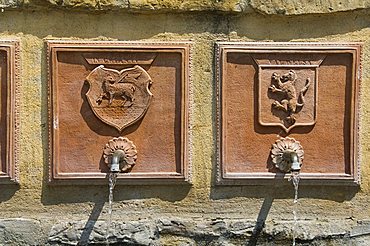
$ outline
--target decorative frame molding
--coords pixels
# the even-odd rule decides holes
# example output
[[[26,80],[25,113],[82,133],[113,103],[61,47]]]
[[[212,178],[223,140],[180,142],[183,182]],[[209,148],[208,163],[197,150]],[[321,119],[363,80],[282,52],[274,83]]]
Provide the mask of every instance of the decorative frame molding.
[[[7,140],[3,142],[6,144],[5,149],[6,151],[5,162],[3,166],[5,170],[0,170],[0,184],[19,184],[19,172],[18,161],[19,143],[18,139],[19,133],[19,99],[20,67],[20,49],[19,40],[14,39],[4,40],[0,40],[0,52],[6,52],[7,68],[7,77],[6,81],[7,85],[6,98],[7,107],[6,112],[7,116],[6,123],[6,136],[2,136]]]
[[[353,74],[351,87],[351,108],[350,115],[351,119],[350,128],[350,145],[349,149],[350,153],[350,174],[338,173],[301,173],[301,178],[302,184],[311,185],[360,185],[360,171],[359,130],[360,86],[362,65],[361,64],[361,59],[362,43],[320,43],[298,42],[216,42],[215,48],[216,92],[216,165],[216,174],[215,180],[217,185],[269,185],[274,184],[279,180],[286,180],[291,175],[282,173],[260,172],[227,173],[225,167],[228,164],[224,162],[224,139],[223,88],[223,75],[226,56],[228,52],[239,52],[243,53],[254,52],[264,52],[270,50],[278,52],[287,51],[295,51],[325,53],[342,53],[347,52],[353,54],[352,67]]]
[[[181,52],[182,56],[182,65],[183,71],[181,75],[182,80],[181,125],[181,166],[179,172],[163,173],[152,173],[148,172],[142,173],[123,173],[118,175],[117,184],[132,185],[144,185],[157,184],[161,185],[182,184],[191,184],[192,180],[192,176],[191,172],[192,168],[191,157],[192,153],[191,144],[191,134],[189,126],[191,119],[192,85],[191,65],[192,63],[192,43],[185,41],[164,42],[156,41],[102,41],[68,40],[46,40],[47,52],[48,76],[48,133],[49,153],[48,157],[49,169],[49,184],[58,185],[69,185],[73,184],[82,185],[99,185],[106,184],[107,173],[66,173],[62,174],[58,173],[56,161],[58,157],[56,149],[58,138],[58,110],[54,107],[56,100],[55,85],[55,75],[53,71],[55,64],[56,53],[60,51],[70,51],[82,49],[86,52],[100,48],[106,50],[129,49],[150,49],[154,52]]]

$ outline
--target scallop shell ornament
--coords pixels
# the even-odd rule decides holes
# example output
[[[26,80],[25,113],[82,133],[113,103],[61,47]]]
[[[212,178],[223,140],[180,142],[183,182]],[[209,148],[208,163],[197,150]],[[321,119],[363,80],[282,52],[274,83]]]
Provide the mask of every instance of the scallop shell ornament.
[[[300,143],[293,138],[287,137],[276,141],[272,146],[271,153],[272,162],[274,163],[275,167],[284,172],[290,172],[291,170],[291,160],[287,160],[285,157],[287,153],[296,152],[298,159],[299,163],[303,163],[302,162],[304,158],[304,153],[303,148]]]
[[[103,155],[105,163],[110,167],[110,163],[112,162],[112,157],[113,153],[117,150],[122,150],[125,154],[121,163],[120,161],[120,171],[123,172],[128,172],[132,169],[136,162],[137,156],[137,152],[136,147],[133,143],[132,141],[125,137],[118,137],[110,140],[109,141],[105,146],[103,151]]]

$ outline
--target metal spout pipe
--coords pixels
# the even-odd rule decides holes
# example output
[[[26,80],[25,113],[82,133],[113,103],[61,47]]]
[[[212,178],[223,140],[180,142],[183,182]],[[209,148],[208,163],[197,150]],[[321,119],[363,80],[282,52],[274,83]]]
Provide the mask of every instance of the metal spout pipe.
[[[284,171],[287,172],[299,172],[301,168],[301,163],[299,162],[299,158],[297,153],[293,150],[285,150],[283,153],[283,159],[285,163],[283,172]]]
[[[296,152],[292,152],[291,155],[292,160],[291,171],[294,172],[299,172],[301,168],[301,167],[298,156]]]
[[[115,150],[112,155],[112,161],[110,167],[110,172],[115,173],[120,172],[120,164],[123,163],[125,156],[125,154],[123,150],[117,149],[119,150]]]

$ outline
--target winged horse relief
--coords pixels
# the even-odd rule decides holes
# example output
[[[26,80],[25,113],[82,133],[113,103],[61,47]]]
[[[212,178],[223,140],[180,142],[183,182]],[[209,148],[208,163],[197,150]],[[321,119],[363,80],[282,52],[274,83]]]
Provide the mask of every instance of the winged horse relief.
[[[152,84],[152,79],[145,69],[138,65],[120,70],[105,68],[102,64],[89,73],[85,80],[90,84],[90,88],[86,94],[90,106],[95,115],[104,122],[116,128],[121,131],[126,127],[136,122],[144,116],[147,111],[153,95],[149,90]]]
[[[96,103],[101,104],[104,99],[108,100],[108,105],[110,106],[114,99],[120,99],[124,101],[124,106],[128,107],[132,106],[133,102],[134,102],[135,98],[134,99],[136,88],[135,83],[142,72],[137,72],[133,73],[130,71],[126,71],[117,77],[108,72],[103,79],[102,84],[102,92],[96,100]],[[130,103],[126,106],[127,101]],[[109,69],[104,68],[107,70]]]

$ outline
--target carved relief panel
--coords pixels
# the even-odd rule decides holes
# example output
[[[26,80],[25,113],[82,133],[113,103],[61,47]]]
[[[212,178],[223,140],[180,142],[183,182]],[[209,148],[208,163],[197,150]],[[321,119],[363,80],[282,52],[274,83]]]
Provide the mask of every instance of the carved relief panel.
[[[311,126],[315,124],[316,120],[317,84],[317,75],[318,68],[325,56],[319,54],[303,57],[297,54],[285,54],[283,58],[280,56],[271,57],[271,54],[256,54],[252,56],[258,67],[259,108],[258,112],[259,116],[259,124],[266,126],[280,126],[287,134],[293,127],[302,126]]]
[[[95,180],[93,184],[106,183],[105,177],[109,171],[109,162],[114,150],[120,149],[126,154],[125,162],[117,182],[135,184],[183,182],[189,182],[188,139],[188,106],[189,76],[189,53],[190,45],[186,43],[100,42],[74,42],[48,41],[50,82],[49,87],[50,147],[52,151],[50,157],[50,181],[54,183],[89,183],[89,180]]]
[[[274,147],[284,150],[284,141],[278,139],[286,139],[297,142],[305,156],[301,171],[302,178],[306,184],[319,179],[329,184],[340,183],[358,183],[359,171],[357,141],[357,118],[360,62],[360,44],[284,43],[221,43],[217,45],[218,112],[218,163],[217,180],[219,184],[256,183],[286,176],[281,170],[290,170],[290,167],[279,168],[276,160],[280,158]],[[297,151],[298,160],[303,159]]]
[[[8,41],[0,40],[0,93],[1,97],[0,102],[0,160],[0,184],[13,183],[18,183],[17,158],[18,143],[17,138],[18,134],[18,119],[17,115],[18,101],[19,69],[20,64],[19,45],[18,41],[10,40]]]

